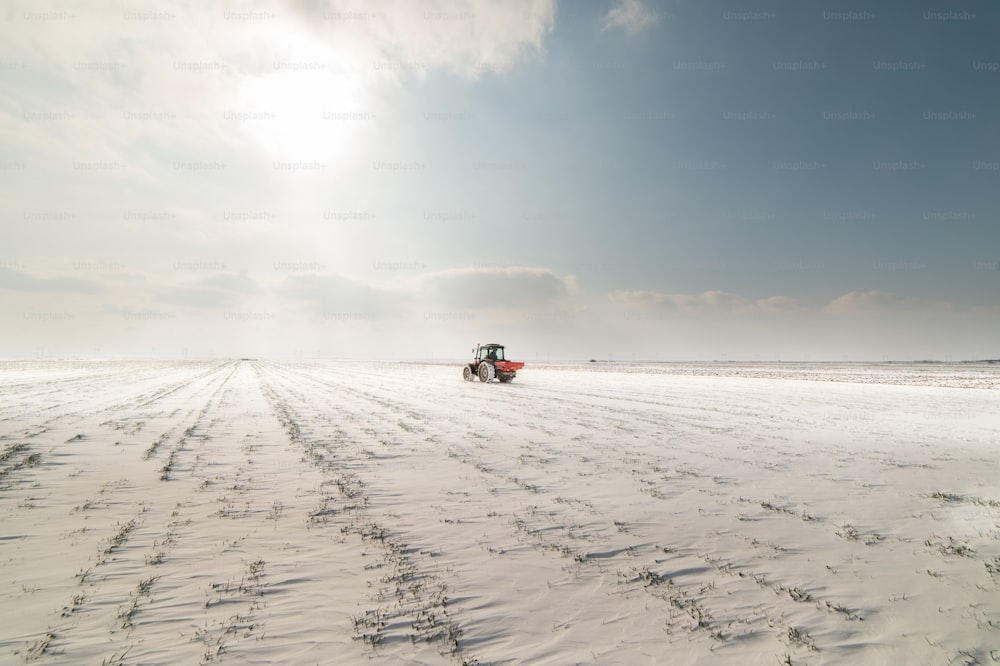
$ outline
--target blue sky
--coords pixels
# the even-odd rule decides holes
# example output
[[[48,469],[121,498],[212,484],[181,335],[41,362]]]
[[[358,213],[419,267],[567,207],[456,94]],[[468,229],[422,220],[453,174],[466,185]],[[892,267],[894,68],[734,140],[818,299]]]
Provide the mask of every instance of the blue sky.
[[[112,3],[14,3],[0,19],[0,168],[0,297],[4,355],[248,355],[401,358],[462,356],[477,340],[501,340],[526,358],[694,359],[971,359],[997,356],[996,330],[1000,321],[1000,47],[995,37],[1000,10],[990,2],[937,3],[920,7],[894,3],[547,1],[233,3],[211,8],[167,0],[135,9]]]

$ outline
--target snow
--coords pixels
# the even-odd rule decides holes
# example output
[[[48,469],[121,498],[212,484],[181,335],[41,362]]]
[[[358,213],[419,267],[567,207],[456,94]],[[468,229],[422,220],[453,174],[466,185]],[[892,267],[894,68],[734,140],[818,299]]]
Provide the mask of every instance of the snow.
[[[994,364],[531,364],[511,384],[463,382],[460,364],[244,361],[7,362],[0,378],[0,661],[50,663],[282,663],[557,664],[992,663],[1000,658],[1000,369]]]

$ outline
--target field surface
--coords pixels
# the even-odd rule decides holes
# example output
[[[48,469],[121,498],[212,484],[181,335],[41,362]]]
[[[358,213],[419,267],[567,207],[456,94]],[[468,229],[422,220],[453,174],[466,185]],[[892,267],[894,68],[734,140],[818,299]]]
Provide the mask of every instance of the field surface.
[[[456,365],[383,362],[243,362],[6,362],[0,370],[0,663],[78,664],[317,663],[360,664],[1000,664],[1000,367],[995,365],[531,364],[510,384],[463,383]]]

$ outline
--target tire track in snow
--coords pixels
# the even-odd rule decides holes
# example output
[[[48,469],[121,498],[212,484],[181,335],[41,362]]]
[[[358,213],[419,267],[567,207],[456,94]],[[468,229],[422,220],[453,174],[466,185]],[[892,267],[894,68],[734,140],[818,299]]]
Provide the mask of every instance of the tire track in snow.
[[[150,502],[140,479],[130,478],[126,467],[121,470],[123,477],[116,481],[105,481],[99,492],[80,499],[74,510],[86,521],[73,539],[78,545],[72,552],[85,552],[80,546],[96,542],[96,554],[89,564],[80,567],[76,575],[77,587],[43,634],[45,645],[43,652],[56,662],[78,663],[79,655],[66,647],[75,643],[75,637],[105,632],[112,654],[109,663],[116,663],[130,650],[130,637],[138,616],[149,604],[157,579],[146,570],[151,562],[164,556],[164,543],[154,541],[153,535],[163,531],[155,523],[166,518],[155,502]],[[178,389],[218,375],[223,368],[216,367],[178,383]],[[79,446],[102,447],[104,451],[114,450],[106,444],[79,434],[68,442]],[[72,476],[92,474],[84,470],[77,470]],[[220,387],[229,376],[218,376]],[[199,393],[194,391],[188,399],[199,399]],[[43,477],[38,483],[44,487],[49,484]],[[168,545],[172,526],[167,531]],[[79,483],[72,488],[80,490]]]
[[[618,569],[632,563],[640,551],[655,551],[654,544],[638,542],[629,534],[624,521],[612,520],[606,517],[594,519],[597,514],[590,503],[560,496],[549,498],[545,484],[534,484],[519,476],[534,464],[547,459],[531,452],[534,446],[529,442],[524,453],[513,460],[518,466],[510,467],[511,458],[503,457],[486,462],[481,453],[489,451],[491,436],[478,432],[481,444],[463,447],[450,443],[449,456],[473,468],[485,478],[487,497],[496,497],[508,510],[486,512],[487,519],[500,523],[509,540],[506,545],[487,539],[480,545],[492,556],[504,557],[513,554],[510,543],[521,543],[533,551],[554,554],[564,561],[562,568],[571,581],[583,578],[604,579],[603,586],[615,587],[618,577]],[[287,378],[300,390],[308,383],[310,395],[315,396],[314,388],[352,396],[372,403],[376,410],[386,410],[388,414],[381,414],[383,423],[392,423],[401,411],[413,419],[420,418],[420,411],[403,405],[398,407],[389,401],[354,388],[353,376],[338,384],[301,375]],[[379,433],[371,430],[365,436],[377,438]],[[346,402],[330,396],[327,400],[331,402]],[[357,423],[358,417],[346,419]],[[440,408],[434,415],[440,416]]]
[[[729,549],[723,538],[707,538],[701,548],[682,553],[670,545],[657,545],[655,538],[597,551],[591,558],[586,548],[572,547],[574,530],[565,528],[586,520],[586,514],[578,521],[562,507],[550,508],[543,499],[554,480],[544,461],[559,460],[558,444],[526,440],[525,452],[516,457],[482,457],[493,441],[502,440],[504,427],[486,424],[469,434],[480,443],[465,446],[452,443],[448,453],[490,478],[489,485],[494,492],[520,491],[535,496],[526,502],[525,510],[498,512],[493,517],[511,521],[518,540],[540,550],[557,553],[571,561],[574,567],[587,566],[587,562],[602,563],[624,555],[636,563],[608,569],[622,578],[627,594],[635,580],[668,581],[670,586],[655,590],[666,604],[675,623],[705,634],[714,650],[721,641],[733,640],[746,641],[748,636],[793,635],[805,641],[806,632],[799,627],[781,623],[785,606],[814,601],[813,595],[803,591],[801,584],[771,583],[760,586],[761,574],[745,574],[752,580],[745,588],[760,597],[759,609],[743,609],[743,614],[726,612],[726,597],[714,593],[714,582],[679,579],[662,569],[663,553],[669,550],[673,566],[704,579],[714,572],[711,562],[718,561],[712,552]],[[674,452],[669,456],[650,456],[650,450],[640,442],[633,450],[588,449],[586,454],[594,464],[594,476],[635,476],[635,468],[651,461],[674,464],[678,491],[717,493],[740,475],[731,472],[726,476],[703,474],[691,469],[689,451]],[[552,430],[563,431],[575,424],[577,415],[594,412],[591,405],[577,401],[574,407],[557,410],[563,417],[559,423],[549,419]],[[532,426],[531,420],[548,418],[531,405],[535,400],[519,400],[518,420],[528,422],[527,430],[547,435],[550,428]],[[345,389],[385,410],[394,406],[390,400],[360,390]],[[563,505],[588,506],[592,514],[607,515],[592,499],[561,498]],[[608,446],[622,434],[621,429],[589,434],[580,441],[603,438]],[[656,415],[637,422],[638,434],[645,435],[648,427],[657,428],[666,425]],[[844,606],[833,600],[825,606],[816,600],[817,608],[824,612],[844,614]],[[643,525],[631,526],[627,520],[614,520],[612,524],[639,535],[648,530]],[[420,413],[411,394],[406,394],[398,411]],[[781,556],[782,545],[761,543],[769,559]],[[595,540],[607,543],[609,530],[593,531]],[[735,535],[740,540],[756,547],[756,537]],[[698,456],[710,460],[712,455],[696,450]],[[526,475],[522,471],[534,467],[538,474]],[[740,576],[727,590],[743,582]],[[713,430],[710,434],[718,438],[721,431]],[[504,554],[509,551],[501,546],[497,552]],[[654,474],[665,470],[653,466]],[[770,612],[761,610],[773,607],[780,609]],[[667,500],[666,494],[652,499]],[[727,512],[735,518],[736,508]],[[723,515],[720,522],[728,522],[728,516]],[[307,381],[299,377],[300,386]],[[322,385],[322,379],[311,383]]]
[[[378,551],[378,560],[364,565],[364,570],[382,574],[373,580],[370,605],[352,619],[355,636],[376,653],[398,647],[398,643],[435,645],[454,662],[462,664],[478,663],[461,644],[462,630],[449,612],[448,585],[433,568],[423,566],[427,554],[407,543],[405,531],[384,523],[384,517],[377,517],[370,511],[368,490],[364,479],[357,472],[364,467],[355,462],[351,442],[344,431],[335,432],[332,443],[328,434],[316,439],[304,426],[309,419],[297,411],[308,406],[309,401],[286,385],[279,385],[272,375],[264,378],[264,392],[292,442],[304,448],[308,460],[322,470],[328,487],[336,487],[339,496],[336,500],[328,494],[324,495],[320,506],[312,516],[327,526],[339,526],[341,534],[359,538],[362,544]]]

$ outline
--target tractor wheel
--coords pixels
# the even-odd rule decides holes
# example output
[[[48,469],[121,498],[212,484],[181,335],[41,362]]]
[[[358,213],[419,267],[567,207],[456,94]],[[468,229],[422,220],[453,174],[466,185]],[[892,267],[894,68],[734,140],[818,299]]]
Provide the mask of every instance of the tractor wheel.
[[[481,382],[487,382],[495,377],[495,368],[489,363],[484,362],[480,364],[479,369],[478,375]]]
[[[473,381],[473,374],[471,369],[467,364],[463,370],[463,379],[466,381]]]

